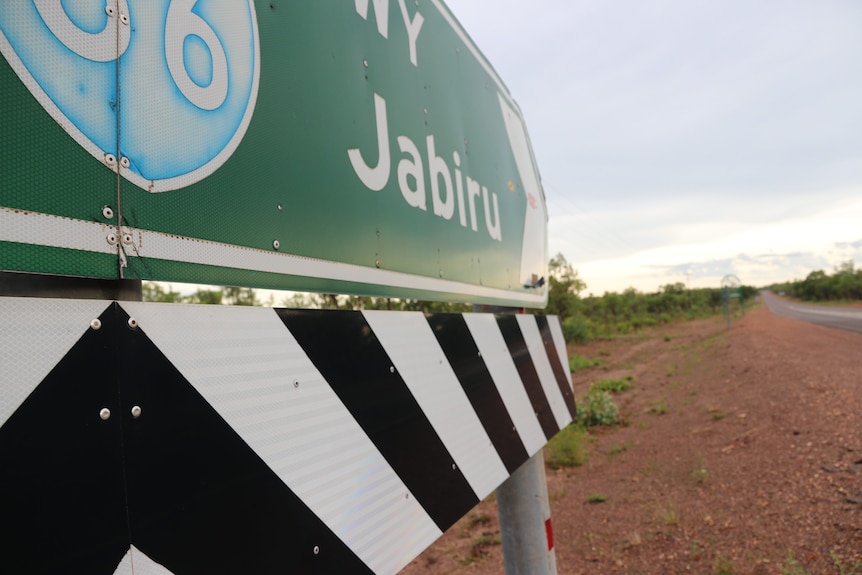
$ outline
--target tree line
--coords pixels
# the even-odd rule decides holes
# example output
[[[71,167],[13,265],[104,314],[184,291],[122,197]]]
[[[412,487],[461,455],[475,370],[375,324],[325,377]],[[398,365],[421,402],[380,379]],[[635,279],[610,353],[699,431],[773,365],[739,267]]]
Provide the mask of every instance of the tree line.
[[[722,312],[722,294],[719,287],[688,289],[680,282],[663,285],[654,293],[644,293],[630,287],[621,293],[606,292],[601,296],[581,296],[587,286],[578,273],[562,254],[558,254],[549,261],[548,304],[546,308],[528,312],[559,316],[567,341],[585,342],[595,338],[607,338],[674,321],[707,317]],[[176,302],[206,304],[253,305],[279,305],[283,307],[358,310],[381,310],[418,311],[429,313],[462,313],[474,310],[471,304],[376,297],[328,294],[297,293],[279,302],[259,300],[254,289],[239,287],[226,287],[218,289],[200,289],[189,295],[183,295],[160,284],[144,283],[144,301]],[[758,291],[754,287],[742,286],[743,301],[751,301]]]
[[[784,292],[792,297],[805,301],[843,301],[862,300],[862,269],[855,269],[853,260],[849,260],[836,267],[831,275],[821,270],[811,271],[805,279],[771,286],[772,290],[779,293]]]

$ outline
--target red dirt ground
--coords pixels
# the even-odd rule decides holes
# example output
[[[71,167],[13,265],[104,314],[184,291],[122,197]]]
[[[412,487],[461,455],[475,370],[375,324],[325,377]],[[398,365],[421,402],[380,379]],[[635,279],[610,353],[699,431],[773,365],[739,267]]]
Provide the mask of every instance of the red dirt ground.
[[[570,348],[569,352],[602,359],[604,366],[574,373],[576,397],[581,397],[592,381],[634,375],[634,387],[615,397],[626,423],[619,427],[592,430],[586,465],[547,471],[559,574],[701,574],[862,575],[862,336],[774,316],[760,307],[727,330],[723,319],[703,320],[666,326],[635,336]],[[403,570],[404,575],[504,573],[495,501],[491,496]],[[602,503],[587,502],[594,494],[608,498]]]

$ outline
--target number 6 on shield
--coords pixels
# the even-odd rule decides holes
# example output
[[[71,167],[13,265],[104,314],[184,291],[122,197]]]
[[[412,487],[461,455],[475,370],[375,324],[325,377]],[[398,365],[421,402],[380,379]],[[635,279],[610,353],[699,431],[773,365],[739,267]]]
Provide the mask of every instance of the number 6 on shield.
[[[170,73],[176,85],[188,101],[203,110],[214,110],[220,107],[226,99],[228,88],[228,72],[225,51],[214,31],[201,17],[191,11],[198,0],[173,0],[169,6],[165,31],[165,51]],[[184,49],[185,39],[190,36],[196,36],[204,42],[210,53],[212,64],[212,77],[208,86],[201,86],[192,79],[188,72]]]

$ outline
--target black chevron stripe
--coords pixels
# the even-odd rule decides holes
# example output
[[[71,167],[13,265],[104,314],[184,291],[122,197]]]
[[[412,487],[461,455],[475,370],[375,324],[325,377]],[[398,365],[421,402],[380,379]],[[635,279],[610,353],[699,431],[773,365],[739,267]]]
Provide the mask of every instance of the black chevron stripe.
[[[509,474],[513,473],[529,456],[484,361],[480,357],[480,353],[462,314],[432,314],[427,319],[440,345],[477,415]]]
[[[0,430],[0,504],[3,526],[0,548],[3,573],[72,573],[113,574],[131,544],[174,573],[281,573],[288,567],[300,573],[371,573],[367,566],[277,477],[162,354],[140,328],[129,328],[127,314],[115,303],[101,315],[102,329],[87,331]],[[99,417],[102,407],[112,412],[106,422]],[[130,414],[134,404],[142,408],[139,419]]]
[[[528,347],[514,315],[497,315],[496,320],[525,388],[535,414],[546,437],[549,441],[559,431],[559,427],[555,419],[529,352]]]
[[[376,447],[441,530],[445,530],[477,504],[478,499],[464,476],[456,466],[450,454],[397,371],[361,312],[310,310],[299,311],[279,309],[278,314],[305,352]]]
[[[140,329],[120,328],[120,345],[128,359],[121,372],[123,384],[122,409],[131,542],[152,559],[176,573],[281,573],[288,567],[297,573],[372,573],[368,568],[282,481],[205,400]],[[131,417],[130,408],[137,404],[143,409],[140,418]],[[128,316],[120,309],[119,324],[125,327]]]
[[[71,573],[112,574],[129,547],[129,532],[125,513],[120,418],[100,419],[100,410],[105,407],[115,414],[118,410],[117,375],[119,368],[114,318],[116,314],[113,304],[101,314],[101,330],[87,330],[70,350],[0,429],[0,520],[3,526],[0,537],[0,570],[7,573]]]
[[[574,394],[563,369],[564,364],[559,356],[550,328],[547,316],[536,315],[535,318],[539,329],[546,353],[550,362],[557,384],[563,397],[569,413],[573,420],[577,418]]]

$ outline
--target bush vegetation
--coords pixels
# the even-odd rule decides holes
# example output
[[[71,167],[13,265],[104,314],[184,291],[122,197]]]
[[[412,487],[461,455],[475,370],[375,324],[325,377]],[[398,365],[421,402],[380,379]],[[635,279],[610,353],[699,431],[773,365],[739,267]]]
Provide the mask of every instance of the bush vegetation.
[[[683,283],[679,282],[661,286],[657,292],[644,293],[630,287],[621,293],[606,292],[601,296],[590,295],[582,298],[586,285],[562,254],[558,254],[549,261],[549,300],[547,308],[540,312],[559,316],[567,342],[584,343],[596,338],[609,338],[634,332],[642,328],[665,324],[674,321],[709,317],[722,312],[722,294],[720,288],[707,288],[687,289]],[[743,300],[750,301],[758,291],[753,287],[743,286]]]
[[[773,291],[784,292],[792,297],[805,301],[817,302],[822,301],[843,301],[862,300],[862,269],[855,269],[853,259],[839,265],[831,275],[821,270],[812,271],[805,279],[772,286]]]

